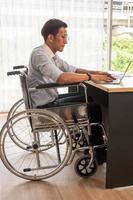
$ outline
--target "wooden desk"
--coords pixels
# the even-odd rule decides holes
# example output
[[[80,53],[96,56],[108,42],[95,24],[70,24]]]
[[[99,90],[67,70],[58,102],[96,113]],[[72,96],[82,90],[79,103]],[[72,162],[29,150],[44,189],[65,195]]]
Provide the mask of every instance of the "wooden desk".
[[[125,78],[122,84],[118,85],[96,84],[92,82],[87,82],[88,96],[92,96],[96,102],[102,106],[103,112],[104,123],[108,133],[108,143],[107,158],[106,181],[106,188],[110,188],[117,187],[133,185],[133,78]]]

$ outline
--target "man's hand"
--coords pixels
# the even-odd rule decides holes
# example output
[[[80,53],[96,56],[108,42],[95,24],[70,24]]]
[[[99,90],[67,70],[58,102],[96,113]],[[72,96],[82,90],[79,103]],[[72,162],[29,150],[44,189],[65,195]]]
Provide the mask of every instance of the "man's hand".
[[[107,82],[111,82],[116,79],[110,74],[106,72],[100,72],[102,73],[98,72],[100,73],[95,73],[91,74],[91,80],[94,82],[98,82],[102,81]]]
[[[94,75],[92,74],[97,75],[106,75],[110,77],[114,80],[116,79],[110,74],[111,73],[100,71],[91,71],[90,74]]]

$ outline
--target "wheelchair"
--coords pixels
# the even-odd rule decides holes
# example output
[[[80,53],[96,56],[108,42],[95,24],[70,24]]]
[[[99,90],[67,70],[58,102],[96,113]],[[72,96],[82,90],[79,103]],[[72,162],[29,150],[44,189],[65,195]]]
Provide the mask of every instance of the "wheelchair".
[[[38,180],[50,178],[62,170],[66,166],[70,165],[73,161],[76,154],[80,152],[79,156],[74,165],[75,170],[78,175],[82,177],[88,177],[93,175],[97,171],[98,165],[95,154],[95,150],[107,146],[107,136],[104,127],[101,123],[91,123],[87,113],[88,100],[87,93],[87,89],[85,83],[63,85],[59,85],[54,83],[40,85],[34,88],[28,88],[27,79],[27,71],[24,70],[8,72],[8,75],[18,75],[20,79],[20,83],[22,91],[23,98],[14,104],[10,110],[6,122],[1,129],[0,140],[1,145],[0,150],[1,159],[6,168],[16,176],[29,180]],[[82,88],[85,96],[85,102],[77,102],[57,107],[56,105],[48,108],[39,109],[35,109],[32,107],[31,92],[39,89],[50,88],[71,87],[73,86],[77,88],[77,89]],[[92,134],[90,129],[94,126],[100,126],[102,130],[103,144],[99,145],[93,145],[91,138]],[[66,113],[72,113],[72,118],[66,120]],[[22,67],[18,66],[14,69],[19,69]],[[22,105],[22,111],[20,108]]]

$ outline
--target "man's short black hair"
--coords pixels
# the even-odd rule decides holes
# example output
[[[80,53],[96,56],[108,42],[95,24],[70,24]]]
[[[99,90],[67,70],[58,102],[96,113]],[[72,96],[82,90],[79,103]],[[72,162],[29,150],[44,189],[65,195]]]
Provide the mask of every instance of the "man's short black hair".
[[[62,27],[67,28],[67,24],[64,22],[58,19],[53,18],[53,19],[48,20],[44,25],[42,28],[41,33],[45,41],[46,41],[47,38],[49,34],[56,35],[58,33],[58,29]]]

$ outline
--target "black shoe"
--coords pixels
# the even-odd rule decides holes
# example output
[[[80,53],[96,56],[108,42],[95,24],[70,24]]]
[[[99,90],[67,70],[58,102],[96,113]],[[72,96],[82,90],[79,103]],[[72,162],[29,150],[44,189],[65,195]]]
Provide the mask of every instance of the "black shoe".
[[[99,148],[95,149],[95,154],[98,164],[101,165],[106,162],[107,158],[107,150],[104,146],[104,148]]]
[[[91,139],[93,145],[99,145],[104,144],[103,135],[102,130],[100,126],[92,126],[91,129],[92,132]]]

